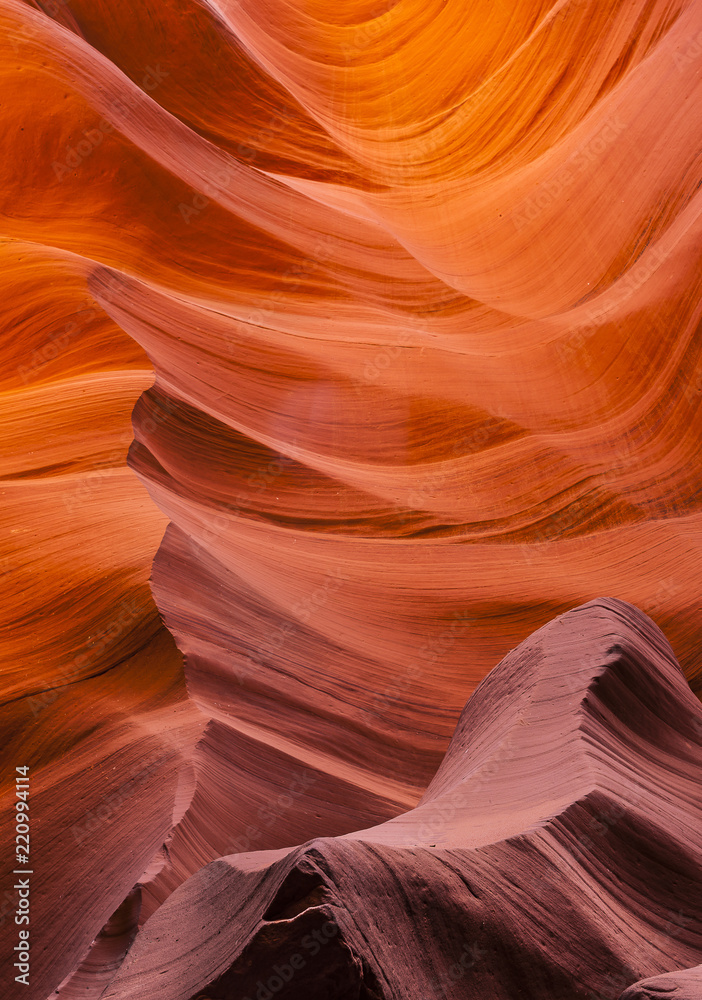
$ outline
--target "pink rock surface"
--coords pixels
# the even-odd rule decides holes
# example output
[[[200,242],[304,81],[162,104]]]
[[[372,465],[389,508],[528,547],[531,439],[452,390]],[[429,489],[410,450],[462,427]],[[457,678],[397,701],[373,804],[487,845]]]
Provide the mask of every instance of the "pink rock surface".
[[[702,711],[659,628],[636,608],[614,599],[599,599],[555,619],[507,655],[469,699],[442,764],[416,808],[375,827],[336,838],[317,838],[297,848],[226,856],[208,865],[180,886],[145,925],[103,1000],[134,1000],[155,994],[162,1000],[272,998],[291,1000],[417,1000],[424,997],[545,998],[615,997],[626,983],[697,964],[702,957],[702,800],[699,777],[702,760]]]
[[[700,1000],[702,996],[702,964],[690,969],[668,973],[639,982],[628,988],[622,995],[621,1000],[667,1000]]]

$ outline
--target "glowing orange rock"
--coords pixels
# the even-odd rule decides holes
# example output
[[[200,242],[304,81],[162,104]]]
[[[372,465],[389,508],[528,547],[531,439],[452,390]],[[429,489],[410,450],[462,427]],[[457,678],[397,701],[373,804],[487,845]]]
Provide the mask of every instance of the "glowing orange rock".
[[[46,820],[66,800],[66,831],[124,786],[140,761],[162,763],[120,818],[120,835],[99,833],[85,879],[68,832],[45,875],[78,916],[57,963],[55,938],[44,929],[36,943],[36,988],[48,992],[82,961],[133,885],[140,884],[142,920],[229,843],[275,849],[309,837],[340,835],[414,807],[441,759],[464,701],[485,674],[514,645],[554,616],[603,592],[633,602],[662,625],[694,690],[699,692],[702,619],[694,595],[702,588],[699,450],[702,385],[700,341],[702,12],[692,2],[568,0],[555,4],[0,1],[2,112],[11,139],[0,162],[7,457],[3,460],[7,731],[41,776],[40,844],[50,851]],[[117,847],[131,838],[144,799],[157,803],[135,856],[125,865]],[[170,521],[153,570],[153,590],[162,616],[186,658],[187,697],[179,659],[146,589],[153,554]],[[209,822],[207,806],[235,800],[237,814],[228,829]],[[123,464],[135,410],[131,463],[153,503]]]

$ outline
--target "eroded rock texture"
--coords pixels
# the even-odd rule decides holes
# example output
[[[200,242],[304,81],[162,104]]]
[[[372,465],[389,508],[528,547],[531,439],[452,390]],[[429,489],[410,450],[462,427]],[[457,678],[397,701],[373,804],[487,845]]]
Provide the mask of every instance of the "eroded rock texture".
[[[5,995],[42,1000],[81,962],[91,944],[134,887],[189,804],[195,779],[192,755],[206,722],[187,699],[181,656],[160,618],[148,586],[151,564],[167,521],[125,465],[133,432],[129,417],[139,395],[154,380],[146,356],[89,297],[85,283],[65,256],[23,241],[0,241],[0,403],[2,407],[0,510],[0,585],[2,589],[2,641],[0,645],[0,756],[2,760],[0,835],[5,860],[0,875],[0,981]],[[13,945],[17,945],[15,868],[15,767],[30,768],[30,859],[38,859],[31,886],[31,989],[15,982]],[[81,991],[82,998],[95,997],[96,971],[103,955],[109,975],[114,973],[115,928],[110,926],[88,969],[93,992]],[[17,102],[17,130],[34,128],[26,103]],[[3,85],[14,64],[11,53],[0,62]],[[6,212],[17,207],[5,186]],[[5,166],[12,159],[6,145]]]
[[[442,764],[416,808],[379,826],[338,838],[319,838],[296,849],[229,856],[206,866],[177,890],[143,928],[104,1000],[130,1000],[156,994],[164,1000],[269,998],[275,994],[288,1000],[395,1000],[437,996],[451,998],[616,997],[624,984],[698,963],[702,955],[702,785],[702,708],[690,690],[664,636],[649,619],[625,603],[602,598],[555,619],[506,656],[469,699]],[[675,973],[674,982],[699,983],[699,972]],[[632,997],[659,995],[658,979]]]
[[[60,984],[63,996],[97,997],[133,932],[188,878],[222,854],[277,849],[382,823],[415,807],[440,763],[467,695],[508,650],[555,615],[603,593],[634,602],[664,628],[694,691],[700,691],[700,480],[698,460],[702,391],[700,308],[702,9],[696,0],[519,0],[497,3],[237,0],[0,0],[2,114],[7,140],[0,162],[0,298],[5,422],[1,555],[4,589],[2,843],[12,843],[6,782],[18,762],[32,767],[35,849],[44,860],[34,885],[33,989],[41,1000]],[[57,907],[72,915],[66,926],[51,918]]]
[[[691,969],[674,972],[655,977],[635,984],[622,994],[622,1000],[659,1000],[666,997],[674,997],[678,1000],[698,1000],[702,995],[702,965]]]

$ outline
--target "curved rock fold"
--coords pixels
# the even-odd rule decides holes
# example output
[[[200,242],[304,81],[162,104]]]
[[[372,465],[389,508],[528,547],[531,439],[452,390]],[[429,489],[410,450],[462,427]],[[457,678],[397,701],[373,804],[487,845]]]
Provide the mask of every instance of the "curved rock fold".
[[[702,762],[702,707],[692,694],[664,636],[647,616],[621,601],[601,598],[554,619],[506,656],[468,700],[441,767],[416,808],[375,827],[333,838],[317,838],[297,848],[226,856],[206,866],[177,889],[143,927],[121,969],[104,995],[105,1000],[131,1000],[157,991],[162,1000],[331,997],[358,1000],[395,1000],[422,997],[615,997],[624,984],[697,964],[702,956],[702,800],[699,775]]]

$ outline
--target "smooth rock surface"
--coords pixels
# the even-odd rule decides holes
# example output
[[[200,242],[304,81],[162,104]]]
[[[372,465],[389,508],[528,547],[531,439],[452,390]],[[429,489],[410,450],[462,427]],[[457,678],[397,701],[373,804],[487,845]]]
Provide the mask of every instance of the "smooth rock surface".
[[[702,964],[693,968],[669,973],[639,982],[627,989],[622,995],[621,1000],[664,1000],[668,998],[676,1000],[699,1000],[702,996]]]

